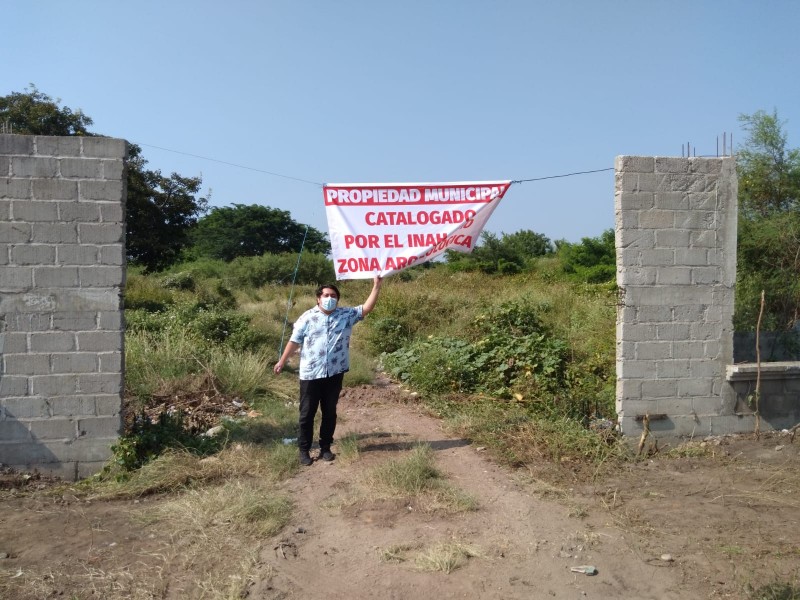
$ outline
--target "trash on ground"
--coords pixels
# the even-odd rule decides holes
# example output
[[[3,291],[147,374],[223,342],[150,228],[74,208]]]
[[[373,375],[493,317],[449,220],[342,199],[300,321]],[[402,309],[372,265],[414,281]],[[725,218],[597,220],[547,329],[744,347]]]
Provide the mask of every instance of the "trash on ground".
[[[596,575],[598,572],[597,568],[591,565],[582,565],[580,566],[575,566],[570,568],[571,572],[580,573],[587,575]]]

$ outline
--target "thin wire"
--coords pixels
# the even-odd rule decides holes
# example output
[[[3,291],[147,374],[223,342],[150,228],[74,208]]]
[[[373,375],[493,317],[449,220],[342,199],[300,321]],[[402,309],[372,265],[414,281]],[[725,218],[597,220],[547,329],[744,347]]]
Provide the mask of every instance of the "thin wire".
[[[593,173],[615,170],[613,166],[611,168],[583,171],[569,173],[565,174],[549,176],[528,179],[516,180],[512,180],[511,183],[519,183],[544,180],[550,179],[567,177],[577,175]]]
[[[159,149],[165,151],[201,159],[209,161],[267,174],[288,179],[323,187],[322,183],[291,176],[256,168],[216,159],[199,155],[175,150],[149,144],[141,143],[139,144],[143,146]]]
[[[244,169],[292,180],[310,184],[323,188],[325,184],[310,180],[286,175],[261,169],[208,157],[149,144],[141,143],[139,145],[174,153]],[[614,167],[602,169],[581,171],[564,174],[517,180],[512,180],[511,183],[520,183],[567,177],[584,174],[594,173],[614,170]]]
[[[300,259],[309,228],[307,224],[306,227],[297,260],[296,265],[291,284],[289,298],[287,302],[287,309],[285,319],[284,321],[282,334],[278,350],[278,359],[280,359],[282,349],[290,310],[292,305],[292,298],[296,279],[299,269]]]

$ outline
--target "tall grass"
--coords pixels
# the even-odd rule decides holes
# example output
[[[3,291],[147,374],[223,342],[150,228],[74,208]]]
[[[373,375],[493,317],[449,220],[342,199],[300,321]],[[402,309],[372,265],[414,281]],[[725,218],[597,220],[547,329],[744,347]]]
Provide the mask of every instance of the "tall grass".
[[[353,330],[351,345],[351,370],[345,377],[346,386],[371,382],[375,360],[383,353],[406,352],[405,384],[424,392],[423,401],[448,421],[459,433],[495,449],[503,459],[514,465],[539,458],[586,457],[601,463],[613,459],[619,451],[607,436],[598,436],[584,427],[595,416],[614,418],[615,357],[615,295],[613,286],[581,284],[558,279],[558,269],[541,261],[540,267],[517,276],[488,276],[472,272],[453,272],[444,266],[415,270],[409,276],[386,279],[375,311]],[[129,395],[141,399],[191,385],[192,378],[212,377],[220,392],[259,404],[263,397],[283,400],[262,402],[266,412],[296,401],[296,381],[291,374],[297,358],[280,378],[270,371],[287,341],[294,321],[315,303],[316,282],[307,279],[292,288],[265,280],[262,275],[279,263],[249,259],[231,265],[205,260],[182,264],[163,276],[133,275],[126,291],[142,314],[127,335],[127,386]],[[250,433],[268,441],[295,435],[290,418],[265,418]],[[373,285],[369,279],[339,282],[343,305],[358,305],[366,299]],[[499,316],[512,314],[516,307],[541,323],[521,337],[517,330],[525,321],[491,322]],[[257,264],[261,275],[248,279],[243,272]],[[185,325],[163,328],[172,314]],[[231,301],[249,325],[229,313]],[[225,338],[227,327],[238,327],[235,337]]]
[[[249,402],[255,401],[269,389],[269,382],[273,377],[272,368],[273,362],[263,353],[244,352],[227,349],[224,349],[211,353],[208,366],[215,376],[221,391],[225,394],[238,397]]]
[[[196,337],[182,330],[154,334],[146,331],[127,331],[125,341],[126,391],[130,395],[142,401],[160,391],[168,393],[170,385],[203,371],[203,365],[207,358],[207,353]]]

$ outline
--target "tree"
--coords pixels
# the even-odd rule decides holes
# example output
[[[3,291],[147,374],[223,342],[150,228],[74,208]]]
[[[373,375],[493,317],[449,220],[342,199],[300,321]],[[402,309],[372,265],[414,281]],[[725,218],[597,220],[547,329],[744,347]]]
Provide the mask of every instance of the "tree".
[[[752,115],[740,114],[739,119],[748,135],[744,146],[737,155],[737,167],[739,179],[739,202],[742,213],[750,220],[800,209],[800,149],[787,149],[787,136],[775,110],[771,115],[762,111],[758,111]]]
[[[765,290],[765,311],[762,323],[763,330],[786,331],[794,329],[800,319],[800,150],[787,148],[788,139],[776,111],[771,114],[759,111],[751,115],[740,115],[740,121],[749,135],[737,156],[737,169],[739,180],[739,225],[738,236],[735,329],[739,331],[755,331],[759,311],[761,290]]]
[[[512,234],[503,234],[499,237],[493,233],[485,231],[481,234],[481,243],[469,254],[448,251],[444,254],[450,267],[457,270],[479,270],[485,273],[513,274],[522,271],[527,267],[531,260],[549,254],[553,252],[553,246],[550,240],[545,235],[528,230],[522,230]]]
[[[189,231],[207,207],[206,199],[197,197],[202,182],[200,177],[185,177],[175,173],[168,177],[162,175],[160,171],[147,170],[140,146],[129,144],[127,164],[126,247],[128,259],[144,266],[148,270],[160,269],[176,261],[182,250],[189,242]],[[74,111],[68,107],[59,105],[61,101],[41,92],[32,84],[24,93],[16,92],[0,98],[0,124],[8,124],[7,128],[17,134],[57,136],[96,136],[86,128],[94,122],[80,110]]]
[[[229,261],[241,256],[260,256],[266,253],[298,252],[302,245],[306,251],[324,254],[330,253],[330,245],[325,234],[314,228],[305,226],[293,220],[289,212],[254,204],[250,205],[234,204],[233,206],[212,208],[210,213],[199,220],[192,236],[194,241],[193,251],[199,255]]]
[[[175,172],[169,177],[163,176],[159,170],[152,171],[145,168],[147,161],[142,157],[140,148],[135,143],[129,146],[127,185],[126,226],[126,250],[128,259],[143,266],[150,271],[164,268],[176,262],[184,249],[191,244],[190,232],[207,208],[207,198],[197,197],[202,181],[200,177],[184,177]]]
[[[611,281],[616,277],[616,263],[615,230],[607,229],[599,237],[583,237],[580,243],[572,243],[562,240],[556,241],[557,255],[561,262],[564,272],[576,279],[590,283],[601,283]]]
[[[73,111],[67,107],[59,107],[61,99],[54,99],[38,90],[35,85],[30,84],[30,88],[26,88],[26,93],[14,92],[7,96],[0,98],[0,124],[4,125],[7,132],[24,135],[70,136],[77,135],[92,135],[87,131],[87,127],[93,124],[92,119],[84,114],[81,110]]]

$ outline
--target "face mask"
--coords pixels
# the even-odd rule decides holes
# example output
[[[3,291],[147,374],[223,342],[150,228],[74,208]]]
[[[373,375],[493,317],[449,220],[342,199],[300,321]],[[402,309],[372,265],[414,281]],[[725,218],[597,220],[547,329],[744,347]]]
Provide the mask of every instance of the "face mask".
[[[336,297],[328,296],[330,297],[320,297],[320,304],[321,308],[327,312],[332,312],[336,307],[338,302]]]

